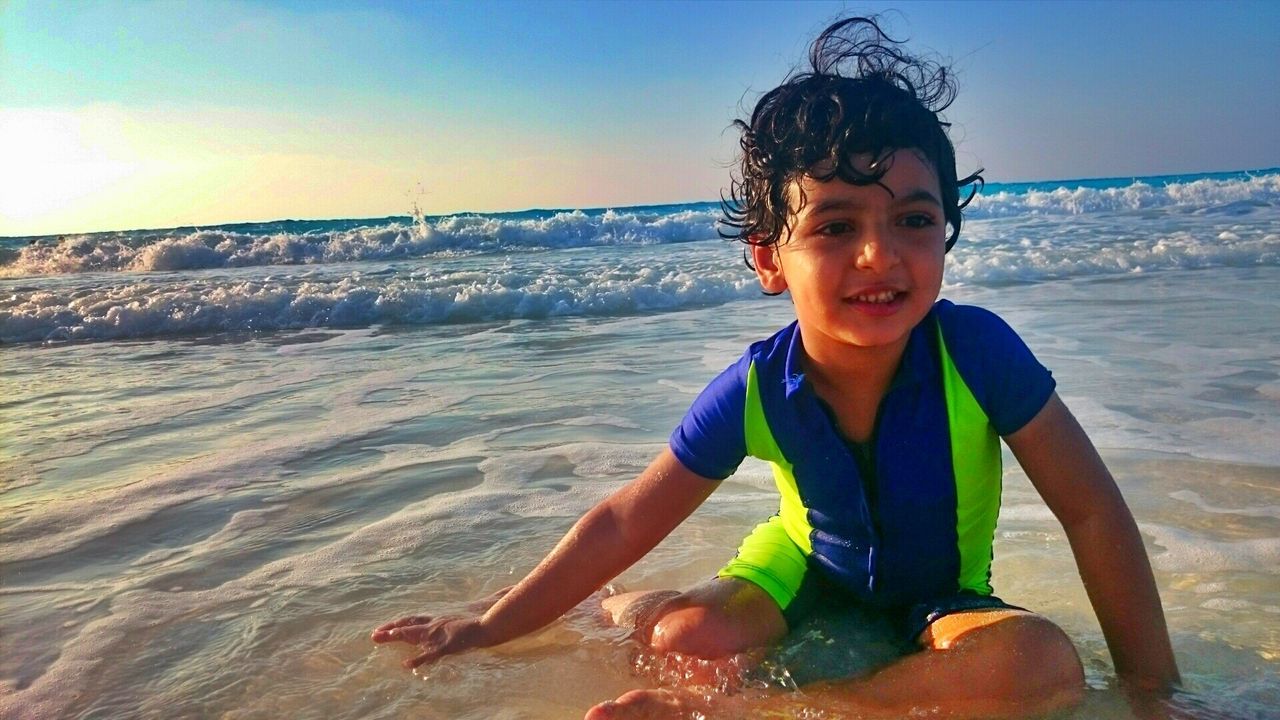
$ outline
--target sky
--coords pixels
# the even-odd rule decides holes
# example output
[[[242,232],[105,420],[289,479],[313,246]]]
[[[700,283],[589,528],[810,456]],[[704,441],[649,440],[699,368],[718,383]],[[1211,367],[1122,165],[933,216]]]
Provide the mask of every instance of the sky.
[[[347,2],[73,2],[0,0],[0,237],[285,219],[355,218],[537,208],[593,208],[715,200],[727,182],[738,139],[728,126],[802,59],[809,41],[838,14],[882,12],[892,33],[951,62],[959,76],[960,97],[947,113],[962,175],[979,167],[995,182],[1238,170],[1280,166],[1280,2],[963,2]]]

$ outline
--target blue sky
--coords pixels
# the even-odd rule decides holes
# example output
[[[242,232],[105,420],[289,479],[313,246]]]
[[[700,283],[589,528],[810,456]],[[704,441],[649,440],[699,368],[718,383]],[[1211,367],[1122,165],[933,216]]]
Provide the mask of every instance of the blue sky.
[[[962,172],[981,166],[992,181],[1140,175],[1280,166],[1280,3],[778,3],[470,2],[466,3],[0,2],[0,158],[0,236],[305,217],[371,217],[406,213],[414,203],[429,213],[662,203],[714,199],[725,184],[736,142],[727,124],[799,61],[811,37],[840,12],[885,12],[894,33],[952,60],[961,80],[960,98],[949,112]]]

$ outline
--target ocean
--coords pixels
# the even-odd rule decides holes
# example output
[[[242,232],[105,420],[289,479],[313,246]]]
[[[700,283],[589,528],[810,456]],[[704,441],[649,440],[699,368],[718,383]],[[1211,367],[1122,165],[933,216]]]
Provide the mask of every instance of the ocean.
[[[0,504],[0,714],[7,718],[565,718],[627,690],[670,679],[586,602],[564,619],[518,642],[447,659],[414,675],[398,666],[409,649],[371,645],[372,627],[405,614],[451,612],[520,578],[583,511],[645,467],[701,387],[751,343],[791,321],[788,299],[763,297],[737,246],[717,238],[716,203],[247,224],[0,239]],[[1273,718],[1280,698],[1280,168],[1250,172],[989,185],[968,209],[961,239],[948,258],[943,297],[994,309],[1015,327],[1058,380],[1060,393],[1098,445],[1135,513],[1152,559],[1186,686],[1173,703],[1202,717]],[[1085,662],[1089,693],[1072,718],[1131,718],[1061,529],[1008,455],[992,582],[1005,600],[1042,612],[1067,630]],[[687,586],[715,573],[750,528],[777,509],[768,470],[750,461],[662,545],[616,581],[627,589]],[[855,672],[873,660],[839,622],[803,632],[734,682],[789,688],[821,672]]]

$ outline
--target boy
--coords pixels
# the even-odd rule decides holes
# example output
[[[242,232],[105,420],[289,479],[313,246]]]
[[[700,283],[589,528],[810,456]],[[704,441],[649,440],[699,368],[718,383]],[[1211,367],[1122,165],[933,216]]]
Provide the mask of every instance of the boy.
[[[1120,676],[1135,687],[1162,691],[1179,679],[1154,581],[1135,523],[1100,457],[1054,390],[1054,381],[1011,329],[989,311],[938,301],[945,257],[962,227],[959,189],[981,178],[957,180],[953,147],[938,116],[955,95],[945,68],[910,57],[869,18],[850,18],[831,25],[813,44],[809,66],[760,99],[749,122],[738,121],[744,156],[724,213],[767,294],[790,293],[797,322],[752,347],[707,387],[670,438],[669,446],[638,478],[588,512],[536,568],[477,617],[408,617],[377,628],[374,642],[404,641],[422,647],[411,667],[469,649],[494,645],[543,627],[642,557],[702,503],[748,454],[771,462],[781,497],[779,513],[755,529],[717,577],[684,592],[631,593],[607,599],[604,607],[619,621],[629,617],[653,650],[716,659],[777,642],[818,603],[854,603],[884,613],[921,649],[867,676],[807,687],[803,705],[901,716],[918,707],[941,707],[954,716],[1012,715],[1044,711],[1075,701],[1084,689],[1080,660],[1063,632],[1043,617],[1000,601],[989,586],[991,549],[999,501],[999,436],[1003,438],[1066,531]],[[677,690],[643,690],[593,708],[587,718],[745,715],[744,698],[703,698]],[[778,695],[753,701],[756,710],[801,708],[793,697]]]

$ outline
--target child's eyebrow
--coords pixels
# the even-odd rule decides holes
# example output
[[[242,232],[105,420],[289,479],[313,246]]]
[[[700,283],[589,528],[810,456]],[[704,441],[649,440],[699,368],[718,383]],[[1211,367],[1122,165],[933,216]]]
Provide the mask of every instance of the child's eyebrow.
[[[848,199],[831,199],[814,204],[808,205],[804,208],[805,214],[811,216],[824,214],[829,212],[855,210],[863,206],[862,204]]]
[[[942,203],[935,195],[928,190],[923,188],[917,188],[897,200],[898,203],[905,204],[922,201],[931,203],[941,207]]]
[[[862,203],[846,198],[834,198],[807,206],[803,211],[805,215],[812,216],[820,215],[829,212],[856,210],[862,207]],[[894,197],[894,203],[899,205],[920,202],[927,202],[942,208],[942,202],[931,192],[924,188],[916,188],[900,197]]]

